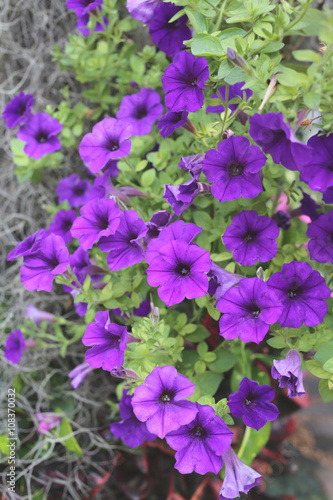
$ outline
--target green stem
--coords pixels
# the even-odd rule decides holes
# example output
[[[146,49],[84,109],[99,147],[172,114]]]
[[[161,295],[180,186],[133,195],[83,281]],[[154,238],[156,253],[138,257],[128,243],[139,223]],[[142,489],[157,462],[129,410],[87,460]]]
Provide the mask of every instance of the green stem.
[[[218,18],[213,31],[218,31],[220,27],[221,21],[222,23],[223,16],[228,0],[224,0],[221,7]]]
[[[289,24],[286,31],[287,31],[294,27],[297,23],[301,21],[301,20],[307,12],[312,2],[310,2],[306,4],[306,7],[300,15],[294,19],[294,21]]]
[[[247,444],[249,440],[251,431],[251,428],[247,426],[244,434],[242,442],[237,454],[239,458],[241,458],[245,450]]]

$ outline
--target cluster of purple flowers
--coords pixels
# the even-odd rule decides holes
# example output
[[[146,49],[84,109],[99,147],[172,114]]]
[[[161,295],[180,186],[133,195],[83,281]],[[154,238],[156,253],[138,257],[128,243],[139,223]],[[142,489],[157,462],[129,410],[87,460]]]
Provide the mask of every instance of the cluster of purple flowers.
[[[105,27],[109,25],[109,20],[104,16],[101,16],[100,12],[103,4],[103,0],[67,0],[66,5],[69,10],[74,10],[77,17],[77,22],[76,26],[80,31],[84,35],[89,35],[90,31],[88,25],[90,19],[90,15],[95,16],[98,20],[102,17],[102,21],[97,21],[93,32],[99,32],[104,31]]]

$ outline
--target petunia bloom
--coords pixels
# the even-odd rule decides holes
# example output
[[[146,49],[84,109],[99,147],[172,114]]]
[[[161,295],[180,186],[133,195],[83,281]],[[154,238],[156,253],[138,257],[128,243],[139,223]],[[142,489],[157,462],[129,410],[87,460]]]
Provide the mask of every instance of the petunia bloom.
[[[239,275],[230,272],[222,268],[213,262],[210,270],[207,276],[210,277],[208,292],[211,298],[214,294],[216,298],[216,302],[231,288],[239,283],[239,282],[243,277]]]
[[[116,271],[133,265],[141,262],[144,257],[144,252],[140,244],[140,240],[143,239],[148,229],[143,220],[140,218],[135,210],[124,210],[119,217],[119,225],[115,233],[109,236],[102,238],[99,243],[99,248],[104,252],[109,252],[107,256],[107,262],[111,271]]]
[[[45,229],[41,229],[26,238],[15,246],[14,250],[9,253],[6,260],[12,261],[21,256],[24,256],[32,252],[35,246],[38,246],[38,242],[46,235]]]
[[[168,22],[183,8],[172,3],[162,3],[155,9],[154,16],[149,27],[149,32],[153,42],[161,51],[165,52],[167,56],[172,58],[181,50],[186,48],[182,41],[192,38],[191,31],[186,23],[188,19],[186,15],[184,15],[172,22]]]
[[[193,244],[189,244],[183,240],[172,240],[161,248],[158,255],[150,263],[147,273],[147,281],[150,286],[159,286],[158,291],[159,297],[169,306],[180,303],[186,298],[191,299],[201,297],[207,294],[208,288],[208,281],[207,274],[211,267],[211,262],[209,252]]]
[[[239,97],[243,100],[243,94],[245,91],[246,101],[253,95],[253,91],[248,88],[242,90],[242,88],[245,84],[245,82],[240,82],[233,85],[229,85],[228,90],[228,102],[235,98]],[[218,105],[211,105],[206,107],[206,113],[211,113],[213,112],[220,113],[224,112],[225,108],[222,104]],[[218,93],[212,95],[212,99],[220,99],[220,95],[225,102],[226,100],[226,84],[218,88]],[[228,108],[232,111],[230,112],[233,113],[238,109],[239,104],[235,103],[233,104],[228,104]]]
[[[279,380],[279,387],[283,388],[288,387],[288,396],[291,397],[300,396],[306,393],[303,384],[303,377],[301,367],[301,356],[297,350],[292,349],[288,353],[285,359],[281,360],[273,360],[273,366],[271,372],[273,378]]]
[[[193,179],[197,181],[199,179],[202,169],[203,161],[205,157],[205,155],[200,153],[195,155],[185,157],[181,157],[181,160],[178,165],[181,170],[188,170],[192,178]]]
[[[103,0],[67,0],[66,5],[69,10],[74,10],[76,15],[78,16],[82,16],[89,13],[89,12],[94,10],[101,6],[103,4]]]
[[[17,138],[26,143],[24,147],[24,153],[31,158],[37,160],[41,158],[45,155],[53,152],[61,148],[61,144],[56,135],[61,132],[63,126],[57,120],[46,113],[38,113],[34,115],[17,131]]]
[[[215,411],[212,407],[196,403],[197,413],[196,417],[188,424],[166,435],[166,440],[170,447],[177,451],[175,456],[176,460],[175,468],[182,474],[187,474],[194,471],[201,475],[210,472],[218,474],[223,465],[223,459],[221,455],[230,447],[232,439],[232,433],[224,422],[221,417],[215,415]]]
[[[262,476],[254,470],[242,462],[230,446],[227,451],[222,456],[225,463],[225,476],[219,496],[219,500],[233,500],[239,497],[241,492],[247,494],[249,490],[258,485]]]
[[[125,326],[118,325],[114,323],[110,323],[109,315],[109,311],[101,311],[96,313],[94,322],[90,323],[87,327],[83,336],[82,341],[85,346],[94,346],[86,351],[85,361],[92,367],[97,368],[101,367],[108,372],[115,367],[123,365],[124,359],[124,353],[127,346],[128,336],[128,332]]]
[[[277,406],[270,402],[274,399],[275,389],[267,385],[260,385],[256,382],[247,378],[243,378],[239,386],[239,390],[230,394],[228,404],[231,414],[237,418],[243,418],[244,424],[259,431],[268,421],[272,421],[276,419],[279,413]]]
[[[188,117],[187,111],[181,111],[175,112],[169,111],[161,117],[157,124],[157,127],[160,131],[160,135],[164,138],[169,136],[177,129],[185,125],[187,121]]]
[[[282,306],[278,299],[276,294],[269,288],[265,282],[255,276],[254,278],[244,278],[239,281],[238,287],[233,287],[227,290],[217,303],[218,308],[223,314],[219,321],[220,329],[220,333],[224,338],[229,339],[239,338],[244,342],[251,342],[260,343],[267,333],[269,329],[269,325],[273,324],[279,319],[282,310]]]
[[[293,261],[282,266],[281,272],[274,273],[267,282],[267,285],[274,290],[283,306],[282,313],[277,321],[283,327],[300,328],[303,323],[307,326],[315,326],[322,322],[327,312],[328,307],[326,301],[330,295],[330,290],[325,281],[318,271],[314,271],[309,263]]]
[[[119,110],[117,111],[116,118],[120,121],[128,123],[132,126],[131,136],[140,136],[149,134],[155,121],[160,117],[163,112],[163,107],[159,93],[152,89],[148,88],[142,88],[138,93],[130,95],[124,96],[120,104]]]
[[[37,308],[33,305],[29,303],[26,309],[26,318],[30,319],[32,321],[37,325],[38,325],[43,322],[41,321],[46,321],[49,323],[53,323],[55,320],[55,315],[52,314],[46,311],[41,310]]]
[[[233,257],[241,266],[252,265],[258,262],[266,262],[274,258],[277,252],[277,244],[276,240],[279,235],[279,229],[275,221],[268,217],[264,216],[259,216],[257,212],[253,210],[245,211],[235,215],[232,221],[232,224],[228,226],[223,236],[223,241],[227,250],[233,252]]]
[[[146,24],[150,23],[153,20],[155,8],[161,3],[161,0],[127,0],[127,4],[126,6],[132,18],[133,18]]]
[[[89,165],[89,169],[94,173],[100,172],[107,164],[109,160],[113,160],[125,157],[130,153],[131,147],[131,142],[129,138],[131,135],[131,126],[129,123],[107,117],[93,127],[92,132],[85,135],[82,140],[79,146],[79,152],[81,159]]]
[[[21,280],[26,289],[30,291],[35,290],[39,291],[44,290],[50,292],[52,289],[52,284],[55,276],[64,273],[67,269],[69,261],[68,256],[68,251],[63,240],[60,236],[52,234],[40,240],[39,244],[33,248],[32,252],[24,256],[23,265],[21,268]]]
[[[221,202],[229,200],[239,199],[240,197],[247,198],[254,198],[263,190],[262,183],[258,174],[259,170],[266,164],[266,158],[258,147],[250,145],[250,141],[246,138],[242,136],[233,136],[218,143],[217,150],[213,149],[208,151],[203,162],[203,172],[206,176],[209,182],[213,182],[211,189],[213,196]]]
[[[58,413],[50,412],[36,412],[35,416],[39,423],[37,431],[42,434],[46,434],[52,429],[60,425],[62,417],[63,416],[56,414]]]
[[[163,228],[168,226],[172,221],[175,216],[166,210],[161,210],[154,213],[146,224],[148,228],[148,232],[146,234],[145,239],[147,243],[152,239],[158,237],[160,233]]]
[[[77,366],[72,370],[69,372],[68,376],[71,380],[70,384],[72,388],[77,389],[81,386],[87,376],[93,369],[91,365],[87,362],[85,361]]]
[[[307,145],[310,149],[310,153],[303,162],[303,167],[301,173],[301,180],[306,181],[311,189],[325,193],[327,189],[333,186],[333,172],[332,168],[333,156],[333,133],[327,136],[318,134],[310,138]]]
[[[110,429],[113,435],[121,439],[125,444],[131,448],[135,448],[146,441],[155,441],[156,435],[151,433],[147,428],[146,423],[140,421],[134,414],[132,404],[132,396],[128,395],[126,389],[124,389],[122,398],[119,403],[119,410],[122,421],[110,424]]]
[[[85,36],[89,36],[91,32],[88,26],[89,21],[90,17],[89,13],[86,13],[78,18],[76,25],[76,28]],[[99,32],[103,32],[105,29],[105,27],[109,25],[109,21],[107,17],[103,16],[103,25],[101,22],[97,22],[95,26],[94,31],[95,33]]]
[[[190,423],[195,417],[198,411],[194,403],[184,400],[194,393],[195,386],[186,376],[179,374],[173,366],[166,365],[162,367],[155,367],[151,373],[146,377],[144,384],[137,387],[134,392],[132,403],[134,413],[141,422],[146,422],[147,428],[151,433],[155,434],[162,439],[171,431],[179,429],[180,426]]]
[[[71,230],[73,223],[76,219],[77,215],[75,210],[61,210],[55,215],[54,219],[49,228],[49,233],[52,233],[61,236],[65,242],[66,245],[72,240]]]
[[[100,199],[96,198],[83,206],[80,211],[81,216],[75,220],[71,229],[71,233],[74,238],[79,238],[79,242],[82,249],[85,250],[92,248],[93,244],[100,240],[104,236],[108,236],[115,233],[120,221],[120,210],[114,200],[104,198]]]
[[[195,112],[203,106],[204,98],[203,90],[205,83],[209,76],[209,70],[207,61],[202,57],[196,57],[192,54],[183,50],[175,56],[172,63],[166,69],[162,78],[163,90],[165,94],[165,103],[169,110],[174,112],[181,111]]]
[[[307,235],[310,239],[308,245],[308,249],[310,254],[311,260],[315,260],[322,263],[333,262],[333,209],[327,214],[321,214],[315,221],[310,223],[307,231]]]
[[[23,335],[22,330],[16,329],[9,334],[6,341],[5,351],[4,353],[7,360],[14,364],[18,364],[21,359],[26,346],[26,342]]]
[[[62,179],[58,184],[56,189],[56,193],[58,197],[58,203],[67,200],[71,207],[78,207],[84,204],[89,201],[90,197],[90,193],[92,188],[90,181],[85,179],[81,179],[78,174],[71,174],[70,176]]]
[[[21,92],[11,100],[5,107],[2,115],[2,119],[6,122],[6,126],[10,129],[14,128],[20,124],[24,123],[30,118],[31,114],[31,110],[34,100],[33,95],[27,94]]]
[[[250,126],[249,133],[252,138],[261,148],[265,154],[270,154],[276,164],[280,163],[289,170],[302,170],[304,164],[311,153],[311,148],[297,140],[293,129],[287,124],[284,121],[282,113],[267,113],[263,115],[256,113],[249,120]]]
[[[172,208],[176,215],[180,216],[183,212],[186,209],[192,204],[197,196],[201,193],[210,193],[210,186],[205,183],[199,183],[195,180],[192,179],[180,185],[174,185],[166,184],[165,187],[163,197],[169,204]]]

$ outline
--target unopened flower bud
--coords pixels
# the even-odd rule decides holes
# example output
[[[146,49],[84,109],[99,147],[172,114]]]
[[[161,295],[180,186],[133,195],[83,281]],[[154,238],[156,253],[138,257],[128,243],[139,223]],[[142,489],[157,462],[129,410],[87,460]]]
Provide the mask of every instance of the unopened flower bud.
[[[258,109],[261,111],[264,107],[267,102],[273,94],[274,94],[278,83],[276,74],[274,74],[271,79],[265,94],[262,102]]]
[[[227,51],[227,55],[231,62],[237,66],[243,69],[247,68],[248,66],[245,60],[231,48],[228,48]]]

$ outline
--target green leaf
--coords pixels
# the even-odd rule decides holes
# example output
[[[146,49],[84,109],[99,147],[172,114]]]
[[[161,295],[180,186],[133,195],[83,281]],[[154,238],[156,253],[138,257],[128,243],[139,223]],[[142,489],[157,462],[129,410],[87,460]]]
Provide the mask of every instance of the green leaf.
[[[190,23],[194,29],[196,33],[196,34],[204,32],[208,30],[208,27],[206,17],[202,14],[198,12],[192,11],[189,7],[185,7],[185,12],[189,19]]]
[[[201,360],[199,360],[195,363],[194,368],[194,369],[197,374],[197,375],[201,375],[201,374],[205,373],[206,369],[206,364]]]
[[[320,380],[318,388],[321,395],[324,403],[327,403],[333,401],[333,390],[329,388],[329,380]]]
[[[142,160],[136,165],[135,170],[137,172],[138,172],[142,170],[147,166],[148,162],[147,160]]]
[[[321,95],[315,91],[313,90],[312,90],[304,94],[304,101],[305,105],[311,109],[316,109],[319,107],[321,99]]]
[[[328,372],[333,373],[333,356],[332,358],[325,362],[323,366],[323,369],[327,371]]]
[[[70,451],[74,453],[79,457],[82,457],[82,451],[74,435],[65,439],[60,442]],[[64,417],[62,417],[62,418],[59,430],[57,435],[61,438],[65,438],[69,435],[73,433],[72,427],[69,421]],[[61,410],[56,412],[61,412]]]
[[[221,350],[214,354],[218,355],[217,356],[217,359],[213,362],[209,364],[209,369],[214,372],[218,373],[222,373],[227,371],[231,369],[235,364],[237,360],[233,353],[230,352],[225,350]]]
[[[0,449],[1,453],[7,456],[9,448],[7,447],[8,443],[8,438],[6,434],[1,434],[0,437]]]
[[[143,187],[147,187],[151,185],[154,181],[156,177],[156,170],[152,168],[143,173],[141,177],[141,184]]]
[[[324,344],[319,348],[314,356],[314,359],[324,364],[327,361],[333,357],[333,341],[331,341]]]
[[[223,378],[223,376],[210,371],[206,371],[194,377],[193,381],[200,390],[200,396],[214,396]]]
[[[219,80],[223,79],[232,72],[232,71],[234,67],[229,61],[228,59],[224,59],[220,65],[218,72],[218,78]]]
[[[307,370],[315,376],[322,379],[327,379],[331,377],[331,373],[328,372],[323,369],[323,364],[318,361],[314,360],[310,360],[305,362],[305,367],[306,365]]]
[[[192,342],[200,342],[204,340],[210,336],[210,332],[204,327],[205,326],[199,325],[194,333],[192,333],[188,335],[186,335],[186,339]]]
[[[279,349],[284,348],[285,346],[285,340],[280,336],[276,336],[266,340],[267,344],[274,348]]]
[[[307,77],[303,74],[295,71],[289,68],[283,67],[283,72],[277,74],[277,78],[279,82],[280,83],[285,86],[290,87],[296,87],[303,86],[307,85],[308,81]]]
[[[202,357],[206,354],[208,350],[208,346],[206,342],[200,342],[197,347],[197,351],[200,357]]]
[[[292,52],[293,57],[298,61],[305,62],[320,62],[321,58],[321,55],[317,53],[312,50],[296,50]]]
[[[246,437],[246,433],[249,433],[249,436],[245,446],[246,447],[242,449],[242,443],[240,448],[242,453],[237,452],[239,457],[246,465],[251,466],[254,459],[260,450],[264,447],[268,440],[270,435],[271,425],[269,421],[267,424],[258,431],[252,428],[247,427],[246,432],[244,436]]]
[[[211,363],[215,361],[217,357],[218,356],[214,353],[212,352],[208,352],[203,356],[203,360],[207,363]]]
[[[222,46],[220,41],[218,38],[208,34],[201,33],[197,35],[192,39],[191,44],[191,50],[193,55],[200,56],[222,56],[223,52]]]

